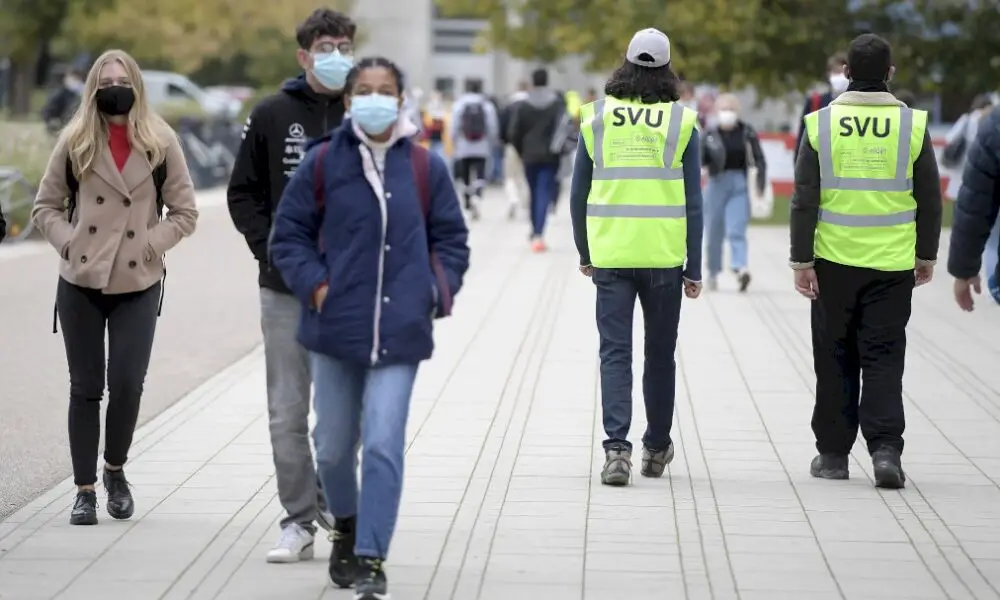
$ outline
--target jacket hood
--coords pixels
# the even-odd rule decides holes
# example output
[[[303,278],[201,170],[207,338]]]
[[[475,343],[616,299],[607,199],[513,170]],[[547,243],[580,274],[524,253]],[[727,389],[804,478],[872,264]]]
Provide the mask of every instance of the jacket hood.
[[[537,108],[546,108],[559,101],[559,96],[552,90],[545,88],[541,88],[539,89],[534,89],[529,91],[524,99],[525,102]]]
[[[280,88],[282,92],[298,100],[309,103],[314,103],[327,100],[340,98],[343,94],[328,95],[330,96],[320,94],[314,91],[307,81],[304,72],[297,77],[286,80]]]

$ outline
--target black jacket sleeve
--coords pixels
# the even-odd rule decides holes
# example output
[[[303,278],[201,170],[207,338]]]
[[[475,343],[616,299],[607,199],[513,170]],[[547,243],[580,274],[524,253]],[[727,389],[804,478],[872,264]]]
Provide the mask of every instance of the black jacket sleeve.
[[[2,242],[6,235],[7,224],[2,211],[2,206],[0,206],[0,242]]]
[[[753,128],[748,128],[748,140],[753,157],[754,162],[758,170],[756,182],[748,182],[755,185],[759,191],[763,191],[767,183],[767,165],[766,158],[763,152],[760,140],[758,134]]]
[[[795,159],[797,164],[798,152],[802,146],[802,142],[805,136],[806,129],[804,119],[811,111],[813,103],[813,95],[807,95],[801,116],[798,122],[799,127],[798,128],[797,138],[795,147],[796,151]]]
[[[270,181],[266,115],[259,104],[248,118],[244,128],[243,139],[239,149],[227,191],[227,202],[230,214],[236,229],[244,236],[249,247],[258,262],[267,262],[267,244],[271,224]]]
[[[936,260],[938,251],[942,219],[942,207],[941,186],[936,157],[933,148],[930,132],[926,130],[921,150],[913,166],[913,196],[917,203],[916,222],[916,259],[931,261]]]
[[[995,109],[980,122],[975,141],[968,149],[961,187],[954,209],[954,216],[948,260],[948,272],[958,279],[968,279],[977,275],[981,267],[981,258],[989,236],[1000,211],[1000,126],[1000,110]]]
[[[795,263],[811,263],[814,259],[814,248],[815,232],[818,220],[821,195],[820,184],[820,169],[818,153],[811,147],[807,136],[802,137],[796,157],[794,173],[794,190],[790,204],[790,262]]]

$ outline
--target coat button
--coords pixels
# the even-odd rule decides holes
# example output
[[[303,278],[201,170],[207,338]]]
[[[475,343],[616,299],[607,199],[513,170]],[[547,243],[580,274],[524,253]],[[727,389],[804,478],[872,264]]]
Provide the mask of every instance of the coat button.
[[[382,348],[381,353],[383,356],[388,354],[388,350]]]
[[[88,260],[87,256],[86,255],[82,255],[80,259],[81,264],[82,263],[86,263]]]
[[[134,268],[137,266],[137,262],[133,260],[128,263],[129,268]]]
[[[131,230],[127,231],[126,235],[128,239],[133,239],[135,236],[135,232]]]
[[[387,252],[391,250],[391,246],[387,244],[385,246],[385,251]]]
[[[386,297],[383,297],[383,303],[389,304],[388,303],[390,302],[390,298],[388,296],[384,296]]]
[[[391,199],[392,197],[392,196],[391,192],[387,192],[385,195],[386,199]]]
[[[93,226],[93,225],[89,227],[88,230],[90,234],[94,234],[98,231],[97,230],[96,226]]]
[[[123,202],[124,206],[126,207],[130,207],[132,203],[130,199],[126,198]]]
[[[105,200],[103,196],[98,196],[96,199],[97,204],[103,204]]]

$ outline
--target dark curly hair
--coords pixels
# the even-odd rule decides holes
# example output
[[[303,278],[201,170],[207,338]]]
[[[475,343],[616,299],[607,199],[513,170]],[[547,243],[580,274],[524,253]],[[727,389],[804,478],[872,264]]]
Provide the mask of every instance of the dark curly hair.
[[[376,56],[374,57],[365,57],[356,62],[347,75],[344,90],[347,95],[351,95],[354,87],[361,72],[366,69],[379,67],[388,69],[395,77],[400,95],[404,92],[405,79],[401,70],[394,62],[384,57]]]
[[[604,89],[605,95],[624,100],[638,100],[645,104],[652,104],[678,101],[679,97],[680,79],[672,70],[669,64],[662,67],[650,68],[637,65],[625,60],[612,74],[606,83]]]
[[[318,38],[329,36],[335,38],[346,37],[353,42],[357,27],[355,22],[349,17],[343,13],[326,8],[318,8],[302,23],[296,28],[296,41],[301,49],[309,50]]]

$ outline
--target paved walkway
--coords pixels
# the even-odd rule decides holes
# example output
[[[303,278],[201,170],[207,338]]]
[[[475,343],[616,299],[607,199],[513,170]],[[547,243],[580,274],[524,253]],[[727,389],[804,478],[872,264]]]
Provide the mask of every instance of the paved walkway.
[[[807,475],[813,451],[809,422],[812,382],[807,303],[792,293],[783,230],[756,229],[750,235],[756,278],[748,296],[735,293],[735,283],[683,308],[675,439],[679,450],[668,479],[636,481],[629,489],[607,489],[598,483],[601,435],[592,285],[576,272],[566,216],[558,218],[550,236],[555,250],[543,257],[527,253],[524,226],[503,222],[497,206],[474,229],[473,269],[451,319],[437,327],[438,353],[420,372],[412,412],[404,502],[388,570],[395,600],[658,600],[999,599],[1000,576],[1000,309],[985,304],[970,316],[953,307],[945,277],[920,291],[912,324],[906,381],[908,489],[899,493],[874,490],[865,451],[858,445],[850,482],[815,481]],[[261,353],[257,350],[140,429],[128,475],[135,485],[138,514],[128,523],[104,518],[97,528],[72,528],[66,522],[72,486],[66,481],[0,524],[0,599],[117,598],[148,600],[347,599],[350,593],[331,590],[324,577],[328,543],[320,542],[317,561],[294,565],[266,565],[263,556],[276,537],[279,513],[268,441]],[[642,429],[641,401],[636,403],[635,438]]]

